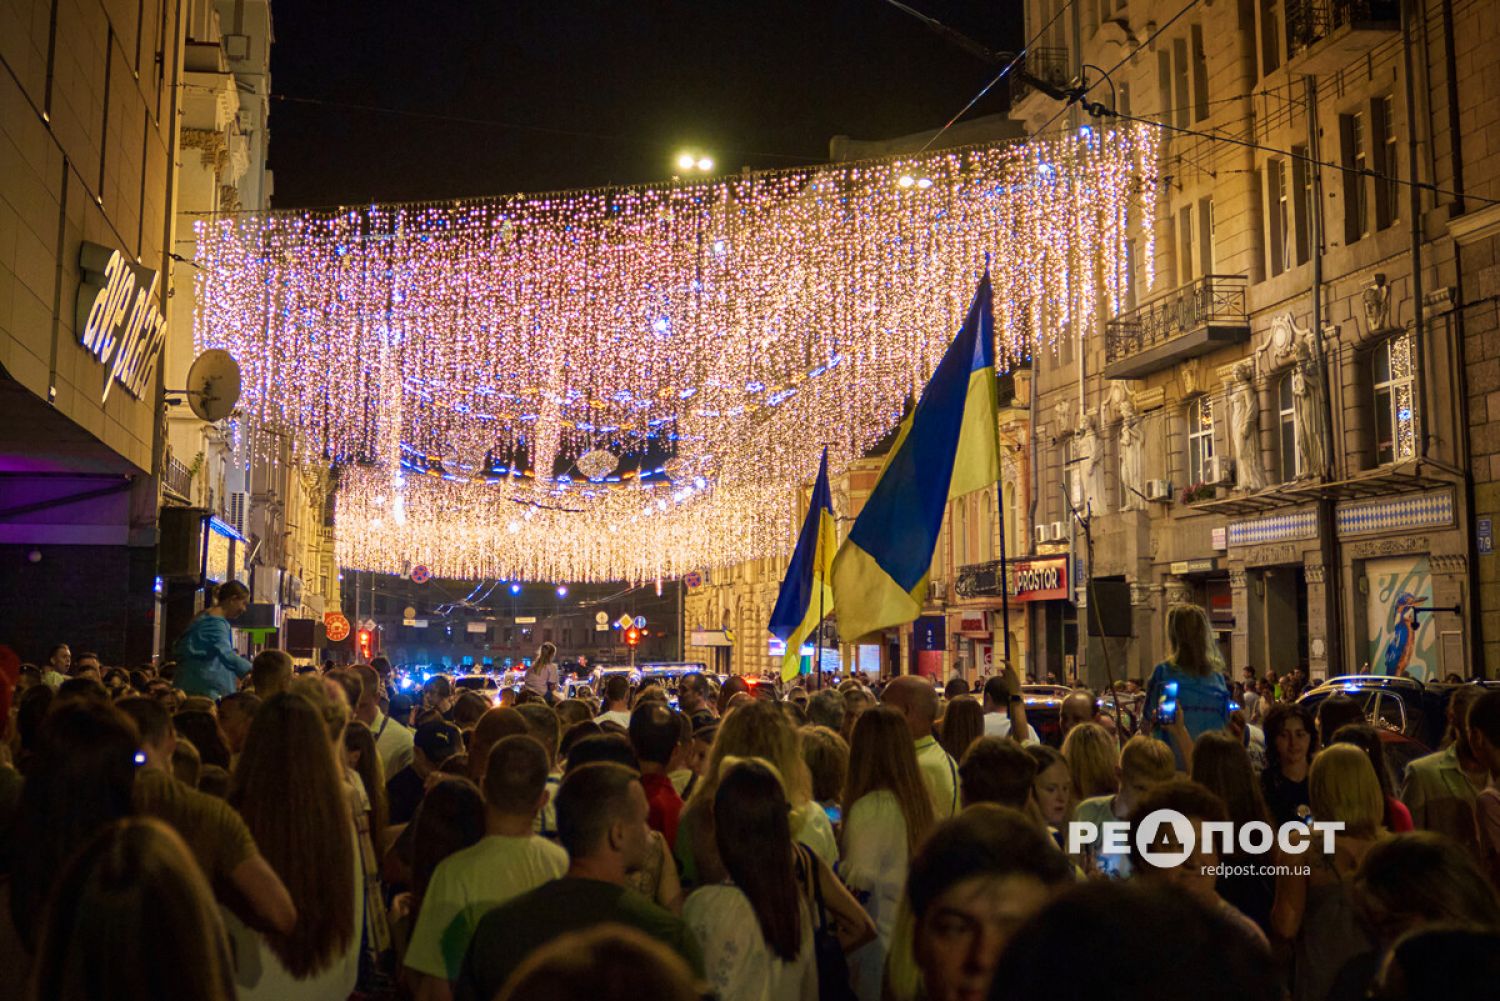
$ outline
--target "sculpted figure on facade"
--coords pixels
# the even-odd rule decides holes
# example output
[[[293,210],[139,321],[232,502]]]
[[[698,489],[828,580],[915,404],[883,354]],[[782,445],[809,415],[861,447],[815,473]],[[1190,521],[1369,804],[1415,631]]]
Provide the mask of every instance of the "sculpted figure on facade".
[[[1230,396],[1230,410],[1233,458],[1235,462],[1236,486],[1241,490],[1254,491],[1262,489],[1267,485],[1259,448],[1259,406],[1254,384],[1255,365],[1248,359],[1238,363],[1234,368]]]
[[[1312,477],[1320,475],[1326,464],[1326,452],[1322,420],[1323,380],[1317,364],[1311,334],[1305,337],[1299,338],[1296,345],[1297,362],[1292,374],[1292,388],[1294,399],[1294,426],[1296,445],[1301,461],[1302,475]]]
[[[1118,434],[1118,447],[1120,490],[1120,511],[1140,510],[1143,506],[1144,479],[1142,474],[1143,418],[1136,413],[1133,401],[1127,392],[1119,403],[1120,424]]]

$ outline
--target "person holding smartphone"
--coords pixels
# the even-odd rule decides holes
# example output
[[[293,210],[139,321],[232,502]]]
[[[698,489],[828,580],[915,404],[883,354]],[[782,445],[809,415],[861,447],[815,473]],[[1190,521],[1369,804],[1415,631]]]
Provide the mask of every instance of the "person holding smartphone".
[[[1229,718],[1230,693],[1223,674],[1224,664],[1206,611],[1198,605],[1179,603],[1168,607],[1167,630],[1172,656],[1156,666],[1148,683],[1145,707],[1147,728],[1173,747],[1179,770],[1186,770],[1188,762],[1183,748],[1171,736],[1170,729],[1180,721],[1189,740],[1196,740],[1202,733],[1224,728]]]

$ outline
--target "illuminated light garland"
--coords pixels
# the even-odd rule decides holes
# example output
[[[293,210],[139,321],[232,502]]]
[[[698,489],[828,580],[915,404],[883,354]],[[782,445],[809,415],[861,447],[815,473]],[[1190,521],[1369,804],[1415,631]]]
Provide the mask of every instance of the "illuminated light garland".
[[[475,202],[214,218],[198,225],[197,346],[229,349],[243,370],[242,414],[253,443],[268,435],[286,443],[293,461],[347,465],[338,490],[338,554],[345,566],[382,571],[420,560],[442,574],[490,573],[516,578],[641,580],[788,551],[797,514],[787,502],[827,444],[835,470],[860,456],[888,432],[952,339],[987,256],[991,263],[1002,368],[1049,349],[1069,326],[1086,333],[1126,300],[1126,227],[1143,233],[1148,286],[1155,205],[1156,132],[1131,126],[903,159],[740,176],[693,184],[527,196]],[[660,487],[622,473],[592,477],[573,466],[561,482],[551,471],[592,451],[673,456]],[[561,496],[568,511],[543,510],[512,532],[522,506]],[[403,470],[403,456],[434,456],[435,477]],[[512,456],[500,483],[484,482],[500,455]],[[617,542],[626,515],[652,524]]]

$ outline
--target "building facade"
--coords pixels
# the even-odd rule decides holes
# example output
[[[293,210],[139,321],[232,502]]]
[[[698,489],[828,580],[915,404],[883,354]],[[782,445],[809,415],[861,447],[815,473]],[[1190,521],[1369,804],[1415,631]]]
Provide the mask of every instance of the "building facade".
[[[1493,272],[1485,305],[1470,306],[1483,281],[1463,281],[1460,247],[1477,206],[1464,192],[1495,194],[1495,166],[1462,123],[1493,123],[1500,97],[1485,86],[1475,47],[1498,37],[1492,4],[1414,0],[1407,25],[1394,1],[1283,0],[1191,5],[1182,17],[1177,0],[1104,1],[1069,6],[1026,59],[1033,75],[1058,82],[1111,70],[1089,93],[1123,117],[1158,123],[1161,145],[1153,258],[1147,259],[1148,234],[1137,228],[1128,262],[1133,293],[1119,314],[1036,355],[1034,552],[1067,551],[1074,564],[1071,632],[1038,627],[1034,664],[1079,664],[1087,681],[1144,676],[1166,655],[1165,608],[1177,601],[1206,606],[1232,670],[1307,667],[1315,678],[1367,669],[1436,679],[1495,665],[1482,625],[1480,578],[1493,558],[1475,553],[1473,527],[1496,499],[1477,492],[1473,448],[1486,439],[1491,388],[1474,374],[1484,315],[1493,345]],[[1031,128],[1111,128],[1035,91],[1020,89],[1011,112]],[[1030,0],[1028,35],[1055,20],[1063,0]],[[1493,267],[1492,236],[1477,240],[1470,268]]]
[[[240,642],[280,645],[309,660],[323,647],[313,642],[325,612],[339,609],[339,574],[334,559],[330,476],[327,469],[295,463],[285,438],[257,433],[243,421],[204,422],[190,407],[186,396],[169,394],[165,415],[166,451],[161,502],[164,526],[184,525],[204,539],[198,566],[186,562],[163,574],[162,646],[166,648],[206,600],[209,588],[232,578],[250,587],[253,598]],[[168,390],[187,388],[196,353],[194,342],[196,226],[218,214],[269,209],[274,180],[269,165],[270,52],[274,34],[268,0],[187,0],[179,145],[181,149],[174,244],[180,265],[171,300],[164,361]]]
[[[159,363],[172,270],[172,213],[184,27],[181,0],[148,0],[132,5],[14,0],[0,7],[0,287],[0,636],[26,660],[43,660],[55,642],[70,642],[75,653],[96,651],[110,663],[144,663],[153,653],[158,482],[164,458],[159,419],[163,373]]]

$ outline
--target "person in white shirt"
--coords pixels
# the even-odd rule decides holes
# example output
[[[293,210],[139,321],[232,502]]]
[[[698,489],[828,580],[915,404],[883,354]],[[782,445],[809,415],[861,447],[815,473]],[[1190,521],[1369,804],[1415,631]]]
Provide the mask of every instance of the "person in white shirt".
[[[767,999],[818,1001],[818,974],[813,945],[814,918],[809,895],[798,878],[799,857],[805,873],[813,856],[793,842],[789,823],[790,805],[778,774],[762,759],[742,759],[724,772],[714,798],[717,848],[730,880],[698,889],[685,902],[683,917],[704,951],[704,967],[719,1001],[761,1001]]]
[[[1024,735],[1020,742],[1026,745],[1039,744],[1041,740],[1033,727],[1024,722],[1025,708],[1019,680],[1014,668],[1007,664],[1002,674],[993,676],[986,681],[983,692],[984,724],[985,735],[1004,737],[1011,736],[1013,724],[1011,712],[1024,723]]]
[[[558,667],[555,661],[556,655],[556,646],[550,642],[544,642],[540,646],[534,659],[525,671],[522,682],[524,689],[532,691],[545,697],[557,689],[559,681]]]
[[[613,723],[628,731],[631,712],[629,704],[630,684],[628,677],[623,674],[612,674],[605,679],[601,689],[601,693],[604,701],[604,709],[596,719],[599,724]]]
[[[352,669],[362,682],[361,696],[353,709],[354,718],[364,723],[370,730],[387,777],[393,776],[413,762],[414,735],[412,731],[381,712],[379,705],[381,682],[379,673],[371,666],[355,665]]]
[[[548,756],[540,744],[528,735],[513,735],[502,738],[490,750],[484,780],[486,835],[480,841],[449,856],[435,870],[423,899],[403,963],[414,977],[416,1001],[450,1001],[453,981],[457,980],[476,925],[489,910],[564,874],[568,866],[568,854],[555,843],[533,834],[534,820],[549,798],[546,787]]]

